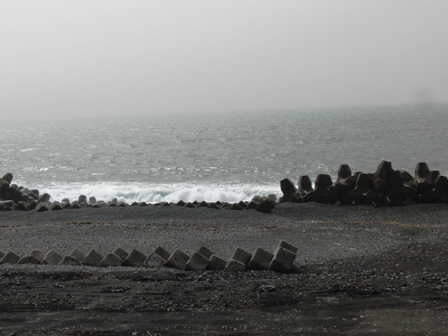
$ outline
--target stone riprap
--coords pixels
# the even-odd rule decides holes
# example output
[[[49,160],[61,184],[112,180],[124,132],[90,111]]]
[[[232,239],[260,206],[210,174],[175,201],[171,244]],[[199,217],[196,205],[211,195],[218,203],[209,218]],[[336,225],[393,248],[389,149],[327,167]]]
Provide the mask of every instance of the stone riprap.
[[[236,249],[231,259],[227,261],[217,255],[205,246],[200,247],[191,257],[177,248],[172,254],[160,246],[148,256],[135,249],[128,253],[119,247],[113,252],[103,255],[96,250],[92,250],[86,254],[76,249],[69,255],[64,256],[53,250],[46,252],[34,249],[31,253],[21,256],[11,251],[5,252],[0,251],[0,264],[26,264],[59,265],[80,265],[98,267],[126,266],[133,267],[168,267],[188,271],[219,270],[227,271],[266,270],[277,272],[292,272],[300,269],[295,263],[297,247],[281,240],[273,254],[259,247],[251,254],[240,248]]]
[[[299,203],[312,202],[335,205],[369,205],[377,207],[386,206],[406,206],[418,203],[448,203],[448,179],[437,170],[430,170],[427,164],[423,162],[417,164],[414,176],[403,170],[393,170],[391,162],[382,161],[374,173],[351,172],[350,167],[346,164],[341,165],[338,171],[337,181],[333,182],[328,174],[319,174],[316,178],[314,188],[309,177],[305,175],[300,176],[297,187],[290,179],[286,178],[280,181],[280,188],[283,194],[280,198],[273,194],[263,197],[255,195],[250,202],[242,201],[237,203],[205,202],[185,202],[181,200],[175,203],[166,202],[151,204],[144,202],[135,202],[128,204],[115,198],[107,202],[98,200],[93,196],[80,195],[77,200],[71,202],[67,197],[60,202],[56,201],[50,202],[51,196],[46,193],[40,194],[39,190],[26,188],[12,183],[13,177],[11,173],[5,174],[0,180],[0,211],[30,211],[43,212],[70,209],[139,206],[180,206],[188,208],[207,208],[217,210],[254,210],[264,213],[270,213],[277,204],[286,202]]]

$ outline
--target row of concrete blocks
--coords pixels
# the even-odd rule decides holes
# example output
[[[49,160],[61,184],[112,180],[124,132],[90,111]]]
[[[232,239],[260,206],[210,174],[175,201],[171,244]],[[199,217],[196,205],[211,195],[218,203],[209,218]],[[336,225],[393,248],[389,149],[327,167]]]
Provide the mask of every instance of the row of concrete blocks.
[[[320,174],[316,177],[314,190],[308,175],[301,176],[297,188],[291,180],[287,179],[280,180],[280,185],[283,195],[279,202],[312,202],[342,205],[354,205],[361,204],[377,206],[404,206],[419,203],[448,203],[448,179],[436,170],[430,170],[426,163],[422,162],[417,164],[414,177],[405,170],[393,170],[391,162],[382,161],[375,173],[369,174],[357,172],[352,175],[349,165],[340,165],[337,182],[333,183],[330,176],[325,174]]]
[[[153,205],[154,206],[181,206],[187,208],[192,208],[203,207],[220,210],[220,209],[233,210],[249,210],[253,209],[257,211],[266,213],[271,211],[277,203],[271,199],[261,198],[259,202],[253,200],[249,202],[240,201],[239,203],[222,203],[218,201],[209,203],[204,201],[202,202],[188,202],[180,201],[176,203],[162,202],[164,203],[149,204],[145,202],[135,202],[131,204],[127,204],[126,202],[104,202],[88,203],[73,201],[75,202],[60,202],[56,201],[52,202],[43,202],[39,203],[35,202],[26,203],[22,202],[16,203],[10,200],[6,201],[0,201],[0,211],[9,211],[13,210],[22,211],[29,211],[33,210],[39,212],[53,211],[67,209],[95,208],[112,207],[143,206]]]
[[[296,256],[297,248],[287,242],[281,241],[273,253],[271,253],[258,247],[252,254],[240,248],[235,250],[230,260],[226,261],[207,248],[203,246],[191,256],[178,249],[171,253],[162,247],[158,247],[155,251],[148,256],[135,249],[128,253],[119,247],[113,252],[104,255],[93,249],[87,254],[77,249],[73,250],[69,255],[64,256],[53,250],[45,253],[37,249],[22,257],[11,251],[4,253],[0,250],[0,264],[37,264],[60,265],[79,265],[101,267],[126,266],[137,267],[160,267],[164,266],[187,271],[218,270],[231,272],[235,271],[256,270],[270,270],[276,272],[294,272],[300,268],[294,263]]]

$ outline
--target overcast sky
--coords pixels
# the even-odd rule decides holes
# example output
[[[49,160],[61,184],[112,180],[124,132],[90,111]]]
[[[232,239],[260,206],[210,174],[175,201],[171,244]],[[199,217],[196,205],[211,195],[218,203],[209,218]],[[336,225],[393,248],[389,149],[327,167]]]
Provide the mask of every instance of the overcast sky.
[[[0,115],[3,121],[30,118],[74,117],[120,115],[140,115],[282,109],[299,109],[348,106],[411,104],[419,100],[448,101],[448,0],[365,0],[339,1],[299,0],[252,1],[244,0],[114,1],[110,0],[40,1],[1,0],[0,5]]]

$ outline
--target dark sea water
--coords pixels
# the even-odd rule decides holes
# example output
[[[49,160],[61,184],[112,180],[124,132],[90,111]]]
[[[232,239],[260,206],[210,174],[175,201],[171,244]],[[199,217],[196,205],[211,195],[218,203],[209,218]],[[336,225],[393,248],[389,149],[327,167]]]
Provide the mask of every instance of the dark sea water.
[[[99,119],[63,122],[49,122],[7,125],[0,126],[0,173],[13,172],[15,183],[50,193],[54,201],[65,197],[75,200],[81,193],[107,201],[115,197],[128,202],[137,201],[155,202],[184,200],[229,201],[249,200],[253,195],[280,194],[279,181],[287,176],[296,182],[300,175],[309,175],[313,180],[318,174],[325,173],[335,177],[340,164],[349,164],[353,171],[373,172],[382,160],[391,161],[394,169],[407,169],[413,174],[416,163],[426,161],[430,168],[448,175],[448,106],[409,106],[402,107],[363,108],[282,112],[281,111],[183,116],[164,116],[114,119]]]

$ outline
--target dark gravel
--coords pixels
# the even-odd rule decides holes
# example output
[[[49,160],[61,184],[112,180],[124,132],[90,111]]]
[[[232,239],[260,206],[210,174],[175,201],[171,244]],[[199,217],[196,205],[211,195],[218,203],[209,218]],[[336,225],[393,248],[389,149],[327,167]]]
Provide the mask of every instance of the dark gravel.
[[[270,215],[251,211],[239,211],[148,206],[141,207],[67,210],[41,213],[29,212],[0,212],[0,251],[11,250],[23,254],[35,249],[46,251],[52,249],[68,254],[74,247],[85,251],[94,248],[106,253],[120,246],[126,250],[134,248],[150,254],[158,244],[169,249],[180,248],[190,253],[204,244],[227,259],[237,246],[251,251],[261,246],[272,251],[281,238],[299,247],[297,261],[303,268],[298,274],[279,274],[267,271],[230,273],[216,272],[187,272],[163,268],[159,269],[71,267],[67,266],[0,265],[0,335],[66,334],[71,335],[191,335],[326,334],[445,334],[448,329],[448,282],[447,205],[420,205],[398,208],[340,207],[311,204],[280,204]]]

